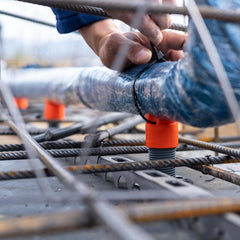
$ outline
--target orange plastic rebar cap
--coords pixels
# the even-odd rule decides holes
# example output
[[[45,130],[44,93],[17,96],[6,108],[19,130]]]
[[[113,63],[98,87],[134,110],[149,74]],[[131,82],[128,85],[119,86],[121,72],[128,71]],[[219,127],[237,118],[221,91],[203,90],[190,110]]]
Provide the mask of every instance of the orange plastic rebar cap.
[[[165,120],[161,119],[149,114],[146,114],[146,118],[151,121],[157,123],[155,124],[154,124],[146,122],[146,146],[150,148],[161,148],[159,149],[166,148],[176,148],[178,145],[178,123],[167,120]]]
[[[44,116],[46,120],[63,120],[65,117],[65,106],[61,104],[50,102],[52,101],[46,100],[45,103]]]
[[[15,104],[18,108],[23,110],[28,108],[28,99],[26,98],[14,98],[14,100]]]

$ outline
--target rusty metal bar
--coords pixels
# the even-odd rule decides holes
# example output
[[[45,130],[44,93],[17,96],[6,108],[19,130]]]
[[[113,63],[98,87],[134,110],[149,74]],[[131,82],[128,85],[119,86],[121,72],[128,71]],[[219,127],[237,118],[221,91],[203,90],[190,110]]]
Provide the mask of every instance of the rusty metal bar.
[[[201,172],[204,174],[207,174],[215,177],[232,183],[238,185],[240,185],[240,175],[233,173],[230,172],[213,166],[208,166],[202,165],[204,166],[194,166],[190,167]]]
[[[128,162],[124,162],[113,164],[107,164],[101,165],[102,164],[83,165],[66,166],[65,169],[72,172],[76,174],[83,173],[87,174],[94,173],[100,173],[122,171],[126,171],[130,170],[134,171],[141,170],[153,169],[157,169],[161,167],[173,167],[188,166],[193,167],[197,165],[208,164],[236,163],[240,163],[240,160],[228,156],[216,157],[211,157],[207,157],[199,158],[180,159],[180,158],[175,159],[171,159],[150,161]],[[30,170],[21,170],[19,171],[4,171],[0,172],[0,180],[12,180],[30,178],[36,178],[34,171]],[[43,170],[46,176],[54,176],[54,173],[46,168]]]
[[[145,222],[149,222],[165,220],[173,220],[185,218],[203,216],[208,215],[212,215],[223,214],[229,212],[240,212],[240,199],[221,198],[210,199],[186,200],[172,201],[168,201],[163,203],[158,202],[147,204],[146,203],[142,204],[131,204],[126,207],[126,210],[129,216],[133,221],[138,223]]]
[[[157,202],[123,205],[118,207],[118,213],[124,212],[134,223],[141,223],[166,220],[173,220],[192,217],[223,214],[229,212],[240,212],[240,198],[207,198],[201,199]],[[0,222],[0,238],[7,237],[13,237],[26,236],[32,234],[48,234],[53,233],[56,231],[60,232],[89,227],[96,226],[97,222],[92,218],[87,209],[83,209],[81,210],[77,209],[72,211],[47,214],[2,220]]]
[[[224,147],[217,144],[203,142],[198,140],[183,138],[185,137],[179,137],[179,142],[192,145],[195,146],[210,150],[220,153],[226,154],[230,156],[239,157],[240,157],[240,151],[233,149]]]
[[[2,239],[4,238],[26,236],[34,234],[38,234],[44,235],[58,232],[59,233],[83,228],[92,227],[96,225],[96,220],[94,220],[86,209],[81,210],[77,209],[78,210],[67,212],[61,212],[43,215],[29,216],[25,217],[8,219],[0,221],[0,238]]]

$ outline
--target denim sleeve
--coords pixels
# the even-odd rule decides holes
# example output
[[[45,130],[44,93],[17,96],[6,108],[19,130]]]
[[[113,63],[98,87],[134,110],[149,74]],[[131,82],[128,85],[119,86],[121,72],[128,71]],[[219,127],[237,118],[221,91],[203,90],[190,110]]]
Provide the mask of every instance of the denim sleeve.
[[[105,19],[105,18],[97,16],[87,14],[79,13],[68,11],[57,9],[52,9],[53,12],[56,16],[56,21],[57,21],[56,25],[58,32],[62,34],[65,33],[69,33],[75,31],[92,23]]]

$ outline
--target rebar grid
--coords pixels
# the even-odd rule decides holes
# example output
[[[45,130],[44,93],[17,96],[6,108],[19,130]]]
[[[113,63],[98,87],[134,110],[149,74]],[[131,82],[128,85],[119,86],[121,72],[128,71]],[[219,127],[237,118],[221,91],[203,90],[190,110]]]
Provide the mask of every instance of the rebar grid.
[[[78,192],[81,199],[84,198],[86,205],[88,205],[91,211],[81,212],[81,216],[86,219],[80,219],[78,214],[70,215],[64,221],[59,223],[59,215],[51,218],[56,225],[47,226],[49,222],[45,218],[41,219],[47,222],[39,229],[43,231],[53,227],[51,230],[58,231],[64,226],[68,229],[78,228],[82,226],[86,227],[89,223],[93,223],[91,216],[96,215],[111,229],[122,239],[152,239],[143,233],[136,231],[125,219],[126,212],[134,222],[138,222],[177,219],[188,217],[217,214],[240,210],[240,199],[207,199],[200,200],[158,203],[145,206],[139,205],[133,205],[125,210],[122,218],[121,211],[116,211],[106,203],[101,201],[97,201],[93,193],[86,187],[78,182],[44,151],[27,135],[25,135],[26,139],[30,145],[34,146],[35,150],[40,154],[42,159],[46,163],[48,168],[44,169],[44,173],[49,176],[56,175],[65,182],[67,186],[74,189]],[[121,163],[114,165],[97,165],[71,166],[66,169],[80,173],[104,172],[111,171],[142,170],[155,168],[160,166],[191,166],[194,164],[209,164],[238,162],[240,160],[227,156],[222,157],[212,157],[189,159],[176,159],[174,162],[170,159],[153,162],[145,162]],[[58,1],[50,0],[46,1],[36,0],[24,0],[22,1],[40,4],[42,2],[49,3],[58,2],[64,9],[78,11],[89,11],[89,7],[81,7],[80,4],[90,4],[102,7],[106,9],[118,9],[134,11],[139,7],[133,2],[110,3],[109,1],[94,1],[90,0],[86,1],[80,0],[70,1]],[[211,18],[226,21],[240,22],[239,11],[213,9],[209,7],[199,9],[204,18]],[[163,6],[150,3],[146,8],[146,13],[174,13],[187,15],[189,14],[186,8],[181,8],[169,6]],[[104,142],[101,147],[96,149],[62,150],[69,153],[63,156],[70,156],[89,155],[96,151],[95,154],[100,156],[106,154],[112,154],[109,149],[103,148]],[[188,144],[197,146],[227,154],[232,156],[239,157],[239,151],[229,149],[211,144],[207,145],[203,143],[196,145],[195,142],[190,143],[191,139]],[[28,178],[36,176],[33,171],[2,173],[3,178],[11,177],[16,179],[17,175]],[[31,228],[30,224],[26,230],[26,225],[23,225],[23,235],[36,232]],[[233,180],[239,184],[239,179],[234,178],[227,173],[221,173],[226,179]],[[18,133],[22,131],[13,122],[9,121],[10,124]],[[210,169],[210,166],[200,166],[199,169],[203,170]],[[51,151],[57,157],[62,156],[56,151]],[[125,153],[122,148],[117,154],[121,154]],[[20,232],[12,230],[12,234],[17,234]],[[43,222],[36,219],[36,223],[42,224]],[[146,152],[147,148],[141,147],[142,151]],[[26,152],[22,152],[22,157],[26,157]],[[216,176],[219,177],[219,171],[213,169],[217,172]],[[48,6],[59,7],[60,5],[50,5]],[[13,155],[19,153],[8,153]]]

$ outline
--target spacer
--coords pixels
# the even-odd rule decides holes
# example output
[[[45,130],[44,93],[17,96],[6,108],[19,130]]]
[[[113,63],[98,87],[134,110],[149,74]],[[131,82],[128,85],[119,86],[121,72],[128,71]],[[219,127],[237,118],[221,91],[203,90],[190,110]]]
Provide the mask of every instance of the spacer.
[[[146,146],[149,148],[158,148],[162,149],[171,148],[176,148],[178,145],[178,123],[167,120],[164,120],[149,114],[146,114],[146,118],[151,121],[156,123],[157,124],[152,124],[148,122],[146,122],[146,135],[145,133],[146,139]]]
[[[19,108],[17,109],[22,109],[23,110],[28,108],[28,99],[26,98],[14,98],[15,105]]]
[[[63,120],[65,117],[65,106],[61,104],[50,102],[52,101],[46,100],[45,103],[44,116],[46,120]]]

